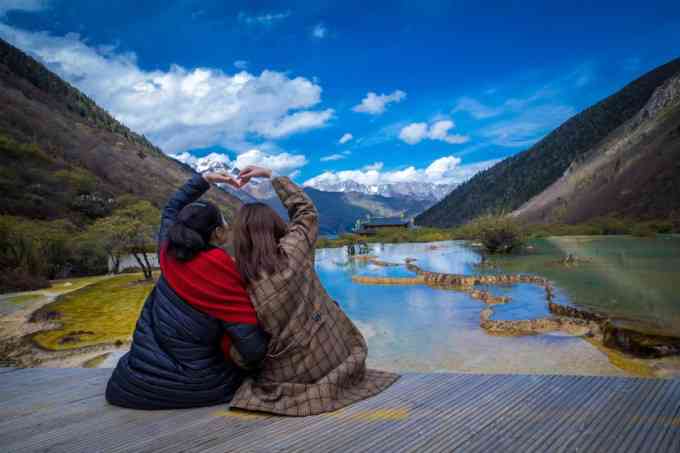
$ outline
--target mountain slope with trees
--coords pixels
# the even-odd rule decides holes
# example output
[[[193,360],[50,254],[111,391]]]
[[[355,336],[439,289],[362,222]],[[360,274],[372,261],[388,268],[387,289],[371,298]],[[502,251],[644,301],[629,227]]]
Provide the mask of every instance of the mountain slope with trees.
[[[459,225],[484,214],[513,211],[546,189],[559,178],[576,159],[583,156],[643,108],[656,89],[680,71],[680,59],[676,59],[649,72],[610,96],[571,118],[529,149],[507,159],[480,173],[455,189],[448,196],[416,218],[416,223],[424,226],[448,227]]]
[[[594,218],[608,216],[641,220],[652,220],[667,219],[671,213],[680,213],[680,73],[656,90],[653,96],[641,111],[581,158],[574,161],[564,174],[548,188],[513,212],[514,216],[533,223],[579,223]]]
[[[91,100],[24,52],[0,40],[0,178],[0,189],[3,194],[0,204],[0,291],[24,289],[47,285],[47,279],[107,271],[107,253],[144,253],[153,247],[153,228],[143,227],[152,217],[158,219],[159,210],[172,193],[194,173],[191,168],[168,157],[145,138],[129,130]],[[212,190],[209,195],[229,217],[241,203],[226,192]],[[96,241],[91,234],[95,228],[117,234],[115,247],[106,248],[107,241],[101,234]],[[116,226],[115,231],[101,225]]]

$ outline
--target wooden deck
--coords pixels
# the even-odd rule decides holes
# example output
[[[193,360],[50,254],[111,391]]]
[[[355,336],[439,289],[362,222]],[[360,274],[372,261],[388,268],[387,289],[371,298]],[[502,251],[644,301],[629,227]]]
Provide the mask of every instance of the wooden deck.
[[[377,397],[332,414],[305,418],[285,418],[230,411],[224,406],[186,410],[149,412],[126,410],[107,405],[103,396],[106,381],[111,371],[106,369],[0,369],[0,452],[62,451],[67,452],[168,452],[189,451],[212,452],[267,452],[271,451],[334,452],[464,451],[469,452],[505,451],[680,452],[680,380],[655,380],[605,377],[449,374],[406,374],[390,389]]]

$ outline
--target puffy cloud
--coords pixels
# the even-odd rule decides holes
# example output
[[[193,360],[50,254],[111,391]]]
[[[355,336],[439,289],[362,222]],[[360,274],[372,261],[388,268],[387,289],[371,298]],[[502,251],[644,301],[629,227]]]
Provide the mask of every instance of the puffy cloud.
[[[7,12],[12,11],[16,11],[35,12],[44,10],[48,8],[48,0],[2,0],[0,3],[0,17],[3,17]]]
[[[427,136],[428,128],[427,123],[411,123],[402,129],[399,134],[399,138],[403,141],[409,144],[415,144],[423,140]]]
[[[388,104],[401,102],[402,100],[406,98],[406,92],[399,90],[395,90],[394,92],[388,95],[384,94],[379,95],[373,92],[368,92],[365,98],[357,105],[352,108],[353,111],[374,115],[378,115],[384,113]]]
[[[469,97],[463,97],[458,100],[453,112],[463,111],[468,113],[476,119],[483,119],[493,117],[503,113],[503,109],[496,107],[496,108],[488,106],[473,98]]]
[[[339,139],[339,143],[342,144],[344,144],[348,142],[353,139],[353,135],[350,133],[346,133],[342,135],[343,136]]]
[[[403,141],[409,144],[416,144],[425,139],[443,141],[450,144],[461,144],[469,141],[469,137],[464,135],[454,134],[449,134],[449,131],[455,127],[455,123],[450,120],[438,120],[429,125],[423,122],[419,123],[412,123],[402,128],[399,134],[399,138]]]
[[[454,156],[446,156],[431,162],[426,168],[418,168],[411,166],[400,170],[390,171],[382,171],[384,165],[380,162],[355,170],[348,170],[335,172],[327,171],[304,182],[305,186],[319,187],[330,186],[345,181],[352,181],[366,185],[373,185],[406,182],[428,182],[436,184],[458,184],[468,179],[478,172],[494,165],[499,160],[490,160],[461,166],[461,159]]]
[[[298,169],[306,165],[307,161],[304,155],[287,153],[271,154],[258,149],[251,149],[238,155],[232,160],[227,154],[214,152],[202,157],[197,157],[187,152],[180,153],[172,156],[176,159],[189,165],[199,171],[204,171],[216,165],[225,165],[229,167],[236,167],[242,169],[249,165],[255,165],[270,168],[276,174],[292,176],[297,173]]]
[[[296,112],[288,115],[261,121],[260,123],[254,124],[252,130],[268,138],[279,138],[303,131],[321,127],[333,116],[333,109],[327,109],[322,111],[306,111]]]
[[[327,29],[323,24],[319,23],[314,26],[312,30],[312,36],[315,38],[319,39],[323,39],[327,34]]]
[[[239,21],[248,25],[259,25],[268,26],[274,23],[285,19],[291,15],[291,11],[287,11],[278,13],[267,13],[254,15],[241,11],[238,15],[238,19]]]
[[[252,149],[238,155],[235,163],[238,168],[243,168],[249,165],[257,165],[272,169],[273,172],[277,174],[289,175],[295,173],[301,167],[307,164],[307,160],[304,155],[296,154],[290,154],[286,152],[275,154],[269,154],[257,149]]]
[[[135,54],[115,52],[115,48],[96,48],[89,46],[76,34],[53,36],[45,32],[27,32],[0,23],[0,36],[14,45],[35,55],[61,76],[78,87],[133,130],[143,133],[168,152],[218,145],[239,151],[251,149],[254,145],[246,139],[274,139],[324,126],[333,116],[333,109],[312,110],[321,100],[321,86],[303,77],[292,78],[280,72],[266,70],[257,75],[244,71],[231,75],[216,69],[202,68],[187,69],[174,64],[167,71],[157,70],[148,71],[138,68]]]

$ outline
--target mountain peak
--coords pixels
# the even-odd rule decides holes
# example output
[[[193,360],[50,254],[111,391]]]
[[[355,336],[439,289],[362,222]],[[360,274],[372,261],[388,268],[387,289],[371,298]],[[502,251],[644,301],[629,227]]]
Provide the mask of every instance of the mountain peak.
[[[456,187],[456,185],[444,184],[437,184],[426,182],[403,182],[372,184],[363,184],[352,180],[336,181],[332,182],[317,180],[306,184],[307,187],[311,187],[321,191],[330,192],[354,192],[369,195],[377,195],[389,198],[397,197],[414,199],[414,200],[435,202],[440,200]]]

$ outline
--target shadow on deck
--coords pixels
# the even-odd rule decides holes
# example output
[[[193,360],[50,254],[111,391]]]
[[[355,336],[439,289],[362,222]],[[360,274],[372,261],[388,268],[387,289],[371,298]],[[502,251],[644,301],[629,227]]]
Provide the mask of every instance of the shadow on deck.
[[[680,380],[669,380],[576,376],[445,374],[407,374],[383,394],[334,413],[304,418],[286,418],[231,411],[225,406],[185,410],[147,412],[127,410],[109,406],[102,395],[111,369],[0,369],[0,450],[4,452],[37,451],[171,452],[184,451],[216,452],[281,451],[321,452],[476,451],[601,451],[680,452]]]

